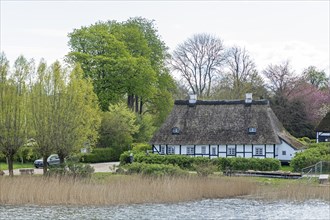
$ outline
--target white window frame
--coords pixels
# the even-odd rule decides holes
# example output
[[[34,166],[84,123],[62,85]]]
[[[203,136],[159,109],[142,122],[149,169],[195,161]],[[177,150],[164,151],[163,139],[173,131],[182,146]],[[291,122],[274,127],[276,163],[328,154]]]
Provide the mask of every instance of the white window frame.
[[[165,146],[160,146],[160,154],[165,154]]]
[[[235,147],[228,147],[228,155],[235,155],[236,154]]]
[[[255,155],[259,156],[263,156],[263,148],[261,147],[256,147],[255,150]]]
[[[187,152],[188,155],[192,155],[195,154],[195,150],[194,147],[188,147],[186,148]]]
[[[175,154],[175,147],[173,146],[168,146],[168,154]]]
[[[211,149],[211,153],[213,153],[210,155],[217,155],[217,154],[216,150],[217,152],[216,147],[212,147]]]
[[[206,146],[202,146],[201,148],[201,152],[202,154],[206,154]]]
[[[286,155],[286,151],[283,150],[282,153],[282,155]]]

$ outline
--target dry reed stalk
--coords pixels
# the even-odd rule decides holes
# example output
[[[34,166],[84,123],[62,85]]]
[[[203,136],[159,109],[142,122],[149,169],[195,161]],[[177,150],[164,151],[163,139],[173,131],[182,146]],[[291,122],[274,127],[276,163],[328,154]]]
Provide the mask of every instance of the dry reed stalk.
[[[313,199],[319,199],[327,201],[330,201],[330,185],[324,185],[326,186],[318,185],[309,185],[302,183],[298,184],[291,184],[283,185],[275,187],[265,186],[260,187],[254,194],[255,196],[264,198],[270,200],[286,200],[301,201]]]
[[[222,178],[179,177],[172,178],[168,177],[158,178],[144,178],[140,176],[132,176],[120,178],[116,178],[100,183],[93,181],[76,180],[65,178],[22,177],[11,178],[0,178],[0,204],[26,204],[49,205],[106,205],[159,202],[160,203],[188,201],[206,198],[221,198],[245,195],[250,194],[255,188],[255,184],[243,178],[234,178],[230,179]]]

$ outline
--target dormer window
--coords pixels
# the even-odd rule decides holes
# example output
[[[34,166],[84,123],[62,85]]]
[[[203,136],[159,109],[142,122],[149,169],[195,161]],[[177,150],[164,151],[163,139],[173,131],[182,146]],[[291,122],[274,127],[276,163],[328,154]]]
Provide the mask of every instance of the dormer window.
[[[172,134],[174,135],[178,135],[180,133],[180,129],[177,127],[173,127],[172,130]]]
[[[248,133],[251,134],[255,134],[256,132],[256,128],[254,127],[249,127],[248,129]]]

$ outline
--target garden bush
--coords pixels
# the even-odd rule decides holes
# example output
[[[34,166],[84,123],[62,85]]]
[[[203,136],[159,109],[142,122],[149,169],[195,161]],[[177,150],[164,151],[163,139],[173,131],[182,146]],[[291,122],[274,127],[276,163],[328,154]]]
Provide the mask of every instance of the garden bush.
[[[216,158],[211,160],[206,157],[191,157],[183,155],[167,155],[151,154],[147,155],[141,152],[134,154],[134,161],[139,163],[156,164],[163,164],[167,165],[169,164],[176,165],[185,170],[195,170],[198,165],[210,163],[218,167],[220,171],[225,171],[226,169],[239,170],[243,171],[248,170],[272,171],[279,170],[281,166],[279,159],[269,158],[260,159],[258,158]],[[121,166],[127,163],[130,152],[127,151],[122,154],[120,158]]]
[[[219,158],[213,159],[218,166],[220,171],[225,171],[229,169],[232,170],[246,171],[248,170],[269,171],[275,171],[280,169],[281,167],[280,161],[278,159],[270,158],[245,158],[236,157],[232,158]]]
[[[330,163],[330,143],[313,143],[309,145],[309,147],[305,151],[297,153],[293,159],[292,160],[290,164],[294,171],[298,171],[299,172],[304,168],[315,164],[319,162],[320,161],[329,161]]]
[[[86,163],[92,163],[109,162],[117,161],[119,160],[119,156],[114,149],[110,148],[94,148],[92,152],[90,153],[84,154],[80,154],[80,161]]]
[[[47,174],[49,176],[67,176],[75,178],[87,178],[91,177],[92,173],[94,172],[94,168],[88,164],[85,164],[79,163],[79,157],[75,156],[72,156],[67,158],[65,163],[58,166],[50,166],[48,171]]]
[[[164,176],[183,176],[188,174],[187,172],[179,168],[178,166],[161,164],[155,164],[138,163],[134,163],[130,164],[124,165],[127,170],[126,173],[129,174],[141,174],[147,176],[157,176],[155,177]]]

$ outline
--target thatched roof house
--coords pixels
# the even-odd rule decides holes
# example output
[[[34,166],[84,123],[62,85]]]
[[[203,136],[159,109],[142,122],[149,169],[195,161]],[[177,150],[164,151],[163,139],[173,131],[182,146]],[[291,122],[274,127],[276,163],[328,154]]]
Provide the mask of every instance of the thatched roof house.
[[[330,113],[329,111],[326,115],[320,122],[316,128],[317,136],[317,142],[330,142]]]
[[[288,133],[283,127],[269,105],[268,100],[253,100],[251,95],[251,99],[241,100],[208,101],[194,100],[177,100],[172,111],[164,123],[150,141],[154,148],[154,152],[167,154],[169,147],[171,153],[186,154],[191,154],[194,152],[194,156],[234,156],[251,157],[255,156],[274,157],[278,157],[279,146],[287,145],[291,150],[291,158],[295,152],[304,146]],[[262,151],[254,152],[254,148],[262,146]],[[228,153],[228,148],[236,148]],[[183,149],[194,146],[194,149]],[[280,152],[288,156],[287,152]],[[205,146],[205,150],[201,149]],[[235,150],[235,155],[232,154]],[[289,161],[289,158],[284,159]]]

